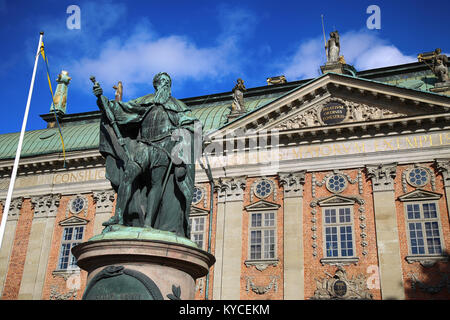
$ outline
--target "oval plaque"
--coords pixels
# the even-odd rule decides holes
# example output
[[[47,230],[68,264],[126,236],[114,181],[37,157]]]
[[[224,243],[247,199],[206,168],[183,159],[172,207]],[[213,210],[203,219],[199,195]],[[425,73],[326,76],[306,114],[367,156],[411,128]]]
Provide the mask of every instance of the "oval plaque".
[[[338,280],[334,283],[333,288],[333,290],[336,296],[342,297],[343,296],[347,293],[347,285],[344,281],[340,280]]]
[[[82,299],[85,300],[163,300],[160,290],[152,280],[142,273],[135,270],[126,269],[122,266],[110,266],[105,268],[91,280],[88,284]]]
[[[320,112],[320,117],[322,122],[327,125],[340,123],[341,122],[345,120],[347,116],[347,107],[341,103],[337,102],[331,102],[323,106]]]

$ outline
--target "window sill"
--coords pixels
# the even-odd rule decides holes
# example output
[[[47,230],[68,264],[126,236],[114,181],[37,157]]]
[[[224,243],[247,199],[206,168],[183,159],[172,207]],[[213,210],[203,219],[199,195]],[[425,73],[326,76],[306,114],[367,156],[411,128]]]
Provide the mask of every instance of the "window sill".
[[[321,264],[324,265],[326,264],[331,265],[344,265],[357,264],[359,260],[359,258],[357,257],[344,257],[346,258],[340,257],[326,257],[328,258],[324,258],[320,259]]]
[[[247,260],[243,263],[248,267],[254,266],[257,270],[262,271],[266,269],[269,265],[276,266],[278,265],[279,259],[262,259],[258,260]]]
[[[78,268],[74,268],[76,269],[64,269],[54,270],[51,274],[55,277],[61,277],[65,279],[63,280],[66,280],[71,276],[75,274],[80,274],[80,269]]]
[[[422,266],[426,267],[430,267],[434,265],[436,262],[440,261],[447,262],[448,260],[448,256],[440,255],[410,255],[405,257],[406,261],[411,264],[412,263],[419,262]]]

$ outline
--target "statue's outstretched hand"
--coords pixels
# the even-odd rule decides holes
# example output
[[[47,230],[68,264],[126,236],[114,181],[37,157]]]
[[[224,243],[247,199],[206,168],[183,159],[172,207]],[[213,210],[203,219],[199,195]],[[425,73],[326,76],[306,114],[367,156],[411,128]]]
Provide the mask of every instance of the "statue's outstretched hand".
[[[98,82],[96,81],[94,76],[91,76],[90,79],[94,84],[93,88],[93,92],[96,97],[101,97],[99,96],[103,95],[103,91]]]
[[[97,97],[101,96],[102,94],[103,96],[103,91],[101,87],[99,86],[94,85],[93,90],[94,95]]]

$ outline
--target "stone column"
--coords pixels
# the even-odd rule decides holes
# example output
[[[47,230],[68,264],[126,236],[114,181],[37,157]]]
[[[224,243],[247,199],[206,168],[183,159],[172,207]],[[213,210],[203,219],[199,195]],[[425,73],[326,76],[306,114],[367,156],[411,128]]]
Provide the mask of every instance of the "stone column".
[[[52,244],[52,239],[54,226],[61,195],[49,195],[32,197],[31,201],[34,211],[33,219],[30,234],[25,263],[18,299],[37,300],[42,299],[42,292],[44,284],[49,255]]]
[[[437,169],[442,175],[445,192],[447,207],[447,213],[449,216],[449,220],[450,218],[450,159],[436,159],[435,161],[435,165]]]
[[[372,181],[375,220],[379,265],[380,282],[382,299],[404,299],[405,295],[403,285],[402,269],[399,240],[396,208],[395,203],[394,180],[396,176],[396,171],[397,163],[392,164],[372,165],[366,165],[368,175]]]
[[[108,220],[112,215],[112,211],[113,205],[115,198],[115,190],[105,190],[101,191],[93,191],[93,198],[95,205],[96,210],[95,213],[94,226],[93,235],[97,235],[101,233],[103,229],[102,223]]]
[[[240,279],[242,260],[242,227],[243,195],[246,184],[246,177],[239,178],[229,178],[219,179],[215,183],[218,194],[218,208],[216,217],[216,231],[215,252],[216,262],[214,272],[213,299],[218,300],[231,299],[240,300]]]
[[[13,198],[11,202],[7,220],[6,219],[6,224],[4,236],[2,246],[0,250],[0,297],[3,293],[3,289],[6,278],[7,273],[12,249],[18,220],[19,218],[20,210],[22,206],[23,198],[22,197],[18,198]],[[3,211],[4,209],[4,200],[2,200]]]
[[[303,220],[303,187],[305,180],[305,171],[289,173],[279,173],[279,180],[284,189],[284,230],[283,234],[284,252],[284,300],[304,300],[304,275]]]

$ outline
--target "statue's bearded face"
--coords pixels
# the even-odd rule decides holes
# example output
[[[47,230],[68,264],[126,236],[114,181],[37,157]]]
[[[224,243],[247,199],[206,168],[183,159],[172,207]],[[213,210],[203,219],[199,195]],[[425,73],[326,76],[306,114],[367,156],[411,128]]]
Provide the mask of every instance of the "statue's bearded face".
[[[156,103],[164,104],[170,98],[171,94],[171,83],[170,78],[163,74],[159,78],[156,83],[156,87],[155,100]]]

